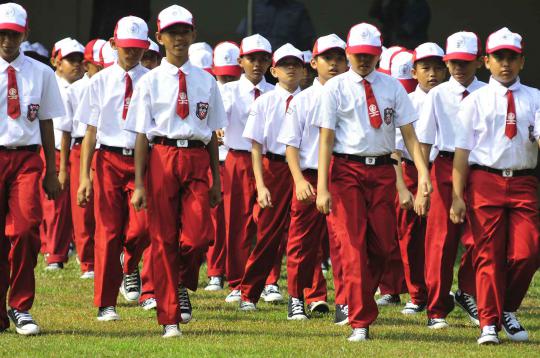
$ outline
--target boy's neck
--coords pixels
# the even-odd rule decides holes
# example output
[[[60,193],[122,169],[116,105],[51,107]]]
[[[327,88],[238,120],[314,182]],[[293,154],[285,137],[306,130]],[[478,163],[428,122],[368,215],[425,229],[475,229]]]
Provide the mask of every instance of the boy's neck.
[[[290,85],[280,82],[278,82],[279,86],[287,91],[292,94],[293,93],[298,89],[299,85],[297,83],[294,87],[294,85]]]
[[[494,77],[495,80],[505,87],[509,88],[510,87],[515,84],[518,80],[518,77],[517,77],[510,81],[505,83],[506,82],[503,82]]]
[[[117,62],[120,67],[126,72],[128,72],[134,68],[138,65],[138,63],[132,66],[127,66],[126,64],[122,63],[119,61]]]
[[[258,81],[254,79],[247,76],[245,76],[247,80],[251,82],[254,86],[256,86],[260,83],[261,83],[264,78],[264,76],[259,79]]]
[[[473,77],[472,77],[468,80],[463,83],[456,80],[459,83],[464,87],[466,88],[470,86],[470,84],[474,81],[475,77],[474,75]]]
[[[182,56],[173,56],[172,54],[168,53],[167,52],[166,57],[167,61],[172,65],[173,65],[179,68],[183,66],[189,59],[188,55]]]
[[[13,62],[18,56],[19,58],[20,52],[19,50],[16,54],[11,57],[9,57],[7,58],[2,56],[2,59],[7,62],[9,63]]]
[[[55,72],[56,76],[60,78],[70,84],[73,83],[69,81],[62,73],[57,70]]]

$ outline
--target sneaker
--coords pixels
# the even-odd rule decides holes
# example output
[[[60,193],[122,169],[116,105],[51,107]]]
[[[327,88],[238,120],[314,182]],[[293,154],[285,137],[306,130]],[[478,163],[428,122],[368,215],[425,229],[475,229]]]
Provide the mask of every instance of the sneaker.
[[[157,308],[157,303],[154,297],[146,299],[144,301],[140,303],[140,306],[146,311]]]
[[[308,309],[311,313],[315,313],[324,314],[329,313],[330,309],[328,303],[324,301],[316,301],[309,304],[308,305]]]
[[[209,279],[208,285],[204,288],[204,290],[209,291],[218,291],[223,289],[223,278],[220,276],[210,276]]]
[[[416,304],[411,301],[408,301],[401,312],[402,314],[407,315],[413,315],[421,312],[425,310],[426,306],[426,304],[419,304],[421,305]]]
[[[520,323],[517,319],[514,312],[503,312],[502,326],[508,338],[513,341],[520,342],[528,341],[528,333],[525,329]]]
[[[481,325],[480,324],[478,316],[478,312],[476,302],[474,297],[458,289],[454,295],[454,299],[455,303],[461,307],[467,314],[472,322],[477,326]]]
[[[88,272],[83,272],[81,276],[80,275],[80,279],[94,279],[94,271],[86,271]]]
[[[28,311],[21,311],[16,309],[10,308],[7,313],[9,318],[14,324],[16,328],[16,333],[23,335],[36,335],[40,333],[40,328],[37,324],[33,319],[31,315]]]
[[[323,260],[321,263],[321,269],[324,277],[326,278],[329,272],[330,268],[330,263],[329,261],[330,259],[326,260]]]
[[[428,321],[427,325],[429,329],[444,329],[449,327],[449,325],[446,320],[445,318],[429,318]]]
[[[401,296],[397,295],[386,294],[377,300],[376,299],[377,306],[397,305],[401,303],[400,297]]]
[[[280,292],[279,289],[278,285],[274,284],[270,284],[265,286],[262,293],[261,294],[261,298],[266,302],[278,302],[283,301],[283,297]]]
[[[250,302],[248,301],[240,300],[239,310],[244,311],[253,311],[257,310],[255,303]]]
[[[484,326],[482,329],[480,337],[477,339],[477,343],[480,345],[495,344],[499,344],[500,343],[497,332],[496,328],[493,324],[488,326]]]
[[[115,306],[108,306],[104,307],[100,307],[98,310],[97,320],[100,321],[113,321],[120,320],[120,316],[116,313]]]
[[[76,253],[75,246],[73,242],[70,242],[69,247],[68,254],[68,258],[71,258]]]
[[[163,333],[162,338],[171,338],[178,337],[182,336],[182,334],[177,323],[173,325],[163,325]]]
[[[188,291],[183,285],[179,285],[178,290],[178,298],[180,307],[181,317],[182,321],[179,323],[183,324],[186,324],[190,322],[192,318],[192,307],[189,296]]]
[[[336,304],[335,309],[335,319],[334,323],[341,326],[346,325],[349,323],[348,316],[348,305]]]
[[[63,263],[50,263],[45,267],[45,271],[58,271],[63,269],[64,267]]]
[[[230,303],[240,302],[241,298],[241,291],[237,289],[233,289],[227,296],[225,299],[225,302]]]
[[[365,341],[369,339],[369,328],[354,328],[351,335],[348,337],[348,341],[353,342],[358,342]]]
[[[128,302],[137,302],[140,296],[141,292],[141,280],[138,268],[130,274],[125,274],[122,283],[120,287],[120,292]]]
[[[304,306],[304,300],[299,298],[291,297],[289,297],[288,304],[288,314],[287,319],[290,320],[307,320],[308,318],[305,311]]]

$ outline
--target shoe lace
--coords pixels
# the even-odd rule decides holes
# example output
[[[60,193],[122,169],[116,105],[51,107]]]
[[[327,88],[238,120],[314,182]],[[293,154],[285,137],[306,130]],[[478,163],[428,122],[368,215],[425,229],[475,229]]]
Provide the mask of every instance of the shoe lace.
[[[292,298],[291,301],[291,312],[293,315],[304,314],[305,314],[304,309],[304,301],[297,298]]]
[[[131,291],[138,290],[140,285],[140,277],[138,269],[136,269],[133,273],[125,275],[125,286],[127,291]]]
[[[521,326],[514,313],[510,312],[504,312],[503,316],[506,324],[510,329],[519,329],[522,327]]]
[[[415,304],[411,301],[410,301],[406,303],[405,308],[406,309],[415,309],[419,308],[419,305]]]
[[[221,278],[217,276],[214,276],[210,277],[209,281],[209,285],[217,285],[221,286]]]
[[[353,333],[356,334],[361,334],[366,335],[367,333],[367,328],[354,328]]]
[[[191,305],[188,292],[186,288],[182,286],[180,286],[178,291],[178,295],[180,307],[180,309],[191,309]]]
[[[33,319],[31,315],[28,311],[22,311],[14,310],[14,315],[17,321],[20,322],[24,322],[33,321]]]
[[[349,311],[348,306],[349,305],[345,305],[342,307],[342,311],[344,315],[348,316]]]
[[[177,325],[165,325],[164,328],[165,332],[174,331],[178,330]]]
[[[496,330],[495,326],[491,325],[487,326],[484,326],[482,330],[483,335],[484,334],[495,335],[497,333]]]
[[[274,293],[280,293],[279,291],[279,287],[276,285],[267,285],[265,288],[265,290],[267,294]]]
[[[466,305],[467,305],[469,311],[476,317],[478,316],[478,312],[476,303],[474,297],[465,293],[463,293],[463,297]]]
[[[239,296],[241,295],[241,291],[236,289],[232,290],[229,294],[229,296]]]
[[[114,314],[116,313],[114,307],[112,306],[107,306],[102,309],[102,314]]]

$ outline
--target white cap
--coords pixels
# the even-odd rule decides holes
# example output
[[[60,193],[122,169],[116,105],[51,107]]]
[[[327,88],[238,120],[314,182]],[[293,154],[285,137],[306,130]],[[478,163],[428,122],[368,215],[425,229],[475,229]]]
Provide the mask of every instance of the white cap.
[[[149,45],[148,38],[148,27],[145,21],[138,17],[134,16],[128,16],[120,19],[117,23],[114,32],[115,45],[118,47],[126,47],[147,49]]]
[[[303,63],[304,63],[304,61],[302,51],[299,50],[289,43],[286,43],[286,44],[282,46],[275,51],[273,55],[273,66],[276,66],[277,63],[284,58],[289,57],[294,57],[298,59]]]
[[[31,45],[34,51],[35,52],[44,57],[48,57],[49,56],[49,52],[48,51],[44,45],[38,42],[35,42]]]
[[[108,67],[115,63],[118,57],[117,51],[113,49],[110,43],[110,41],[108,41],[101,47],[100,54],[100,60],[104,67]]]
[[[15,3],[7,3],[3,4],[0,4],[0,30],[10,30],[22,33],[26,31],[28,27],[28,22],[27,13],[25,9],[20,5]]]
[[[214,50],[213,59],[213,71],[215,75],[241,76],[241,68],[238,63],[238,59],[240,55],[240,48],[236,43],[228,41],[223,42],[215,46]]]
[[[208,70],[212,68],[213,58],[213,50],[209,44],[202,42],[198,42],[200,43],[195,43],[190,46],[188,52],[189,60],[193,66]]]
[[[381,54],[380,58],[378,71],[383,73],[390,74],[390,69],[391,59],[394,54],[400,51],[404,50],[404,48],[400,46],[391,46],[383,51]]]
[[[63,44],[68,42],[73,39],[71,37],[67,37],[55,42],[51,52],[51,57],[55,57],[57,54],[57,53]]]
[[[55,47],[57,51],[57,55],[56,56],[58,60],[59,60],[71,54],[75,53],[79,53],[84,54],[85,50],[84,46],[74,39],[69,39],[66,41],[62,41],[59,45],[59,47]]]
[[[488,37],[486,45],[486,53],[490,54],[494,52],[499,50],[506,49],[511,50],[518,53],[522,53],[523,48],[522,37],[517,33],[512,32],[507,28],[505,27],[493,33]]]
[[[158,32],[162,31],[166,28],[173,25],[178,24],[185,24],[194,27],[194,21],[192,13],[183,7],[176,5],[171,5],[160,12],[158,16],[157,24]]]
[[[150,44],[148,50],[153,51],[159,54],[160,54],[160,49],[158,44],[149,38],[148,39],[148,40]]]
[[[451,60],[455,60],[472,61],[476,59],[480,53],[480,41],[478,37],[475,33],[463,31],[455,33],[448,37],[446,45],[446,54],[443,59],[445,61]]]
[[[397,79],[413,79],[412,73],[413,63],[412,61],[413,57],[413,53],[407,50],[403,50],[398,52],[392,57],[390,67],[390,75]]]
[[[314,57],[328,50],[337,48],[345,50],[346,46],[345,42],[335,34],[332,34],[320,37],[316,41],[313,48],[313,57]]]
[[[94,39],[90,41],[89,41],[85,47],[84,58],[85,61],[92,63],[96,65],[102,65],[100,57],[100,51],[106,42],[105,40],[101,39]]]
[[[20,51],[25,52],[35,52],[30,42],[29,41],[25,41],[21,43],[20,47]]]
[[[258,34],[256,34],[246,37],[241,41],[240,50],[240,56],[246,55],[251,53],[260,52],[265,52],[271,54],[272,52],[272,48],[270,43],[267,39],[262,36]]]
[[[377,56],[381,54],[382,50],[382,42],[381,33],[377,27],[367,23],[361,23],[354,26],[350,30],[347,39],[347,52],[354,54],[368,54]]]
[[[438,57],[443,58],[445,54],[443,49],[437,44],[432,42],[426,42],[416,47],[414,51],[413,63],[419,60],[430,57]]]

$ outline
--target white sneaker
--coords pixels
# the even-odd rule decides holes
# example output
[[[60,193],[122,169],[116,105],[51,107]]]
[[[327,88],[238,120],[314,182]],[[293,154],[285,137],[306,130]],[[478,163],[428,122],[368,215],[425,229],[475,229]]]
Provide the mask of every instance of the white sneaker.
[[[348,337],[348,341],[353,342],[358,342],[365,341],[369,339],[369,328],[354,328],[351,335]]]
[[[113,321],[120,320],[120,316],[117,314],[114,306],[109,306],[105,307],[100,307],[98,311],[97,320],[100,321]]]
[[[520,323],[517,319],[514,312],[503,312],[502,326],[508,338],[513,341],[519,342],[523,342],[528,341],[528,333],[525,329]]]
[[[234,289],[229,293],[225,299],[225,302],[230,303],[235,303],[240,301],[241,299],[241,291],[236,289]]]
[[[274,284],[270,284],[272,285],[266,285],[263,290],[261,294],[261,298],[266,302],[278,302],[283,301],[283,297],[280,292],[278,286]]]
[[[257,310],[256,306],[254,303],[247,301],[240,300],[239,310],[244,311],[253,311]]]
[[[192,307],[189,296],[188,290],[183,285],[179,285],[178,290],[178,297],[180,309],[181,317],[181,324],[185,324],[189,323],[192,319]]]
[[[482,329],[481,335],[476,342],[480,345],[489,344],[498,344],[500,343],[496,329],[497,328],[493,325],[488,325],[490,326],[484,326]]]
[[[21,335],[36,335],[40,333],[40,328],[37,324],[33,319],[31,315],[28,311],[22,311],[14,309],[9,309],[7,313],[9,318],[14,324],[16,328],[16,332]]]
[[[50,263],[45,267],[45,271],[58,271],[63,269],[64,268],[63,263]]]
[[[203,289],[206,291],[218,291],[223,289],[223,278],[220,276],[210,276],[209,279],[208,285]]]
[[[146,311],[157,308],[157,303],[155,299],[156,298],[150,298],[146,299],[139,305]]]
[[[425,304],[418,305],[412,302],[412,301],[408,301],[401,312],[402,314],[407,315],[414,315],[421,312],[425,310],[426,306]]]
[[[428,318],[428,323],[427,325],[429,329],[444,329],[449,327],[449,325],[446,320],[447,319],[441,318],[430,318],[429,320]]]
[[[142,285],[140,276],[138,268],[130,274],[124,274],[123,280],[120,288],[120,292],[124,297],[126,301],[131,302],[138,302],[142,289]]]
[[[179,328],[178,324],[174,325],[164,325],[163,328],[163,333],[162,338],[169,338],[180,337],[183,335],[182,334]]]
[[[80,279],[94,279],[94,271],[86,271],[88,272],[83,272],[83,273],[80,277]]]

